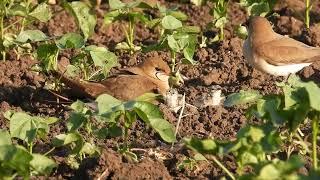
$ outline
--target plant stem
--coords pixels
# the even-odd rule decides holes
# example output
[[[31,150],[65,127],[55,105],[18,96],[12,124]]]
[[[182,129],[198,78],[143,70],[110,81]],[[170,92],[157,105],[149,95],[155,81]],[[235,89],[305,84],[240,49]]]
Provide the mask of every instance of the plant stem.
[[[46,156],[52,152],[54,149],[55,151],[55,147],[52,148],[43,155]]]
[[[317,137],[319,125],[318,124],[318,113],[312,120],[312,157],[313,163],[313,167],[316,171],[318,169],[318,165],[317,152]]]
[[[130,48],[130,53],[133,53],[134,49],[134,42],[133,44],[134,38],[134,20],[131,16],[129,19],[129,35],[128,44]]]
[[[174,72],[175,72],[176,58],[176,52],[172,51],[171,51],[172,61],[171,71]]]
[[[220,27],[220,41],[223,41],[224,39],[224,27]]]
[[[24,30],[26,18],[24,17],[23,17],[21,25],[20,33]],[[29,11],[30,1],[28,0],[26,0],[25,4],[26,2],[26,12],[29,13]]]
[[[232,173],[214,156],[212,155],[207,155],[206,158],[213,161],[226,173],[227,173],[228,176],[233,180],[235,180],[236,179]]]
[[[5,49],[3,45],[4,37],[4,14],[1,14],[0,21],[0,29],[1,33],[0,35],[1,35],[0,39],[1,45],[0,43],[2,57],[4,62],[5,60],[6,62],[6,54]]]
[[[310,0],[305,0],[306,9],[305,12],[305,23],[307,28],[309,29],[310,27],[310,8],[311,10]]]
[[[185,103],[186,105],[185,100],[185,95],[184,93],[182,100],[183,103],[181,109],[180,110],[180,114],[179,115],[177,124],[175,132],[175,137],[177,137],[178,132],[179,128],[183,113],[185,108]],[[173,141],[171,148],[173,148],[174,144],[174,143]]]

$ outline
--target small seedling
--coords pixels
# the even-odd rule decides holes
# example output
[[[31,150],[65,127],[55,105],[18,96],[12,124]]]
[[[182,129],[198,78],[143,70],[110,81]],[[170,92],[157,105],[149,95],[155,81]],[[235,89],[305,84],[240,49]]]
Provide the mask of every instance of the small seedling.
[[[248,12],[249,16],[266,16],[270,14],[273,9],[274,5],[276,4],[277,0],[240,0],[240,5],[246,8]]]
[[[215,5],[213,9],[211,10],[214,19],[211,24],[211,26],[213,25],[214,27],[219,29],[219,35],[216,35],[212,41],[214,42],[217,41],[223,41],[224,39],[224,29],[225,25],[228,21],[227,16],[227,12],[229,1],[230,0],[214,0]],[[209,25],[210,27],[210,24]]]
[[[125,34],[126,40],[126,42],[124,42],[117,44],[116,49],[124,50],[128,51],[132,53],[141,49],[141,47],[134,44],[135,25],[139,22],[146,24],[149,20],[148,16],[141,11],[145,9],[149,9],[153,8],[152,6],[147,3],[139,1],[133,1],[128,3],[124,3],[119,0],[109,0],[109,3],[111,11],[106,14],[104,18],[104,21],[106,25],[108,25],[116,21],[124,20],[128,22],[127,26],[122,26],[122,28]]]
[[[32,49],[31,47],[24,43],[19,42],[15,41],[16,37],[20,34],[20,36],[24,32],[27,25],[36,20],[42,22],[46,22],[51,18],[52,14],[49,6],[45,3],[34,4],[31,0],[20,1],[10,0],[2,0],[0,3],[0,49],[3,60],[6,60],[6,53],[10,50],[14,50],[19,56],[19,50]],[[12,23],[8,24],[3,20],[14,17],[18,20]],[[32,38],[29,39],[32,41]]]
[[[49,158],[43,155],[37,153],[33,153],[33,147],[36,139],[46,139],[49,131],[49,125],[56,122],[59,119],[55,118],[44,118],[35,116],[31,116],[23,112],[19,112],[7,111],[4,115],[10,122],[10,133],[5,130],[0,130],[0,149],[1,153],[0,158],[0,166],[3,171],[0,171],[0,176],[3,178],[14,178],[18,176],[28,179],[33,175],[49,175],[56,166],[55,162]],[[27,150],[24,146],[12,144],[12,138],[16,138],[21,140],[26,144]]]

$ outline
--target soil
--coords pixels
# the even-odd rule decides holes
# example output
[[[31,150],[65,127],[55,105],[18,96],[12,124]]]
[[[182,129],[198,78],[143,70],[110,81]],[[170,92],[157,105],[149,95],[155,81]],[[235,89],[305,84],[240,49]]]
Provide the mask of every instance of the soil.
[[[108,139],[104,141],[98,141],[103,150],[100,157],[85,159],[78,170],[73,170],[66,164],[65,153],[63,149],[56,149],[51,154],[59,165],[55,172],[50,175],[52,179],[183,179],[189,178],[194,179],[218,179],[226,174],[215,165],[202,161],[194,170],[178,170],[177,165],[193,153],[181,145],[181,138],[190,136],[205,137],[211,137],[221,140],[227,140],[234,139],[239,129],[247,123],[244,114],[244,110],[235,107],[229,108],[221,106],[212,106],[197,108],[188,105],[185,110],[186,116],[182,118],[178,136],[178,143],[173,147],[162,142],[157,134],[140,122],[135,123],[130,132],[130,143],[139,157],[139,162],[132,162],[115,151],[117,145],[124,141],[120,138]],[[279,93],[280,89],[274,84],[283,80],[285,78],[264,74],[254,69],[247,64],[243,56],[242,50],[243,40],[236,37],[233,31],[234,27],[239,24],[245,24],[248,18],[246,11],[235,2],[231,2],[228,11],[229,21],[225,29],[225,41],[198,49],[195,55],[198,64],[193,66],[187,65],[181,65],[181,72],[188,79],[183,86],[178,89],[180,93],[186,93],[186,102],[192,105],[201,97],[209,94],[211,89],[220,89],[225,96],[243,89],[253,89],[258,90],[264,94]],[[9,60],[0,63],[0,128],[8,128],[8,121],[3,117],[2,113],[8,110],[25,111],[33,115],[58,117],[62,119],[52,127],[50,137],[66,132],[65,122],[70,112],[66,105],[55,103],[57,96],[44,89],[47,76],[33,72],[30,68],[38,61],[28,56],[18,58],[12,53],[8,53]],[[280,16],[270,18],[276,32],[290,36],[313,46],[320,46],[320,26],[315,23],[319,20],[313,17],[310,31],[305,30],[303,21],[295,16],[292,9],[298,7],[293,7],[284,2],[277,5],[274,9]],[[109,9],[104,3],[98,13],[98,24],[95,30],[95,34],[89,39],[88,44],[103,45],[114,51],[114,45],[125,40],[119,22],[107,27],[103,27],[103,14]],[[50,36],[58,36],[68,32],[78,31],[74,19],[58,5],[51,8],[58,13],[47,23],[35,24],[38,28]],[[189,16],[187,23],[191,25],[199,25],[204,31],[204,36],[213,37],[217,33],[216,29],[205,30],[206,24],[213,19],[209,14],[210,8],[206,6],[199,7],[186,3],[168,2],[160,1],[170,7],[176,6]],[[139,52],[133,55],[118,53],[120,63],[119,67],[133,66],[147,57],[152,56],[156,53],[169,63],[169,52],[152,52],[145,54]],[[147,44],[156,41],[158,37],[157,33],[138,24],[136,28],[136,43]],[[319,69],[320,71],[320,62],[302,70],[299,75],[305,79],[320,82]],[[178,114],[171,112],[165,104],[161,103],[160,107],[168,121],[173,124],[177,124]],[[228,169],[235,173],[236,165],[233,156],[227,156],[220,160]],[[34,151],[45,152],[52,148],[49,142],[40,141]],[[320,3],[316,3],[312,10],[312,14],[320,14]],[[64,52],[59,58],[69,58],[73,52]]]

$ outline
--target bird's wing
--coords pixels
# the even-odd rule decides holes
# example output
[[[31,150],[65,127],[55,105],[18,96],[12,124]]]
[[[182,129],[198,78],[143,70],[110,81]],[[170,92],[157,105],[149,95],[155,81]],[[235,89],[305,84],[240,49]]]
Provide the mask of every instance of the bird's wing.
[[[311,63],[317,60],[320,60],[320,48],[317,48],[309,46],[303,43],[290,38],[284,37],[282,37],[262,44],[254,49],[254,50],[259,56],[264,58],[264,60],[271,64],[276,65],[294,64],[299,63]]]
[[[109,78],[101,82],[105,87],[105,92],[100,93],[107,93],[119,99],[126,100],[131,100],[147,92],[153,92],[158,90],[158,85],[153,82],[149,79],[143,76],[139,75],[120,75],[120,76]]]

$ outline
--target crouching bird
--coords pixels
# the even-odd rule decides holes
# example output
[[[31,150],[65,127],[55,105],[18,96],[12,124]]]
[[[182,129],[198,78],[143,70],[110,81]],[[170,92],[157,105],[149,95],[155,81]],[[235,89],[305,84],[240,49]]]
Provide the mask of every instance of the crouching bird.
[[[248,37],[244,43],[243,50],[244,56],[247,61],[255,68],[263,72],[268,73],[272,75],[279,76],[287,76],[292,73],[296,73],[305,67],[308,66],[314,62],[320,60],[320,48],[312,47],[288,37],[278,34],[273,31],[272,27],[266,18],[260,17],[252,17],[249,21],[249,32]]]
[[[91,98],[95,98],[100,95],[105,93],[110,95],[118,99],[123,100],[131,100],[136,98],[148,92],[155,92],[164,95],[169,88],[169,82],[170,68],[161,58],[157,57],[150,57],[140,64],[134,67],[123,69],[118,73],[105,79],[100,82],[93,82],[83,81],[79,79],[72,79],[59,72],[57,74],[65,85],[71,88],[72,93],[77,96],[79,96]]]

